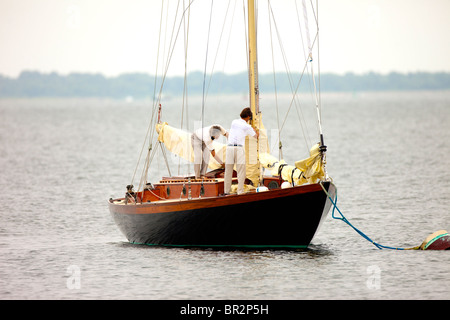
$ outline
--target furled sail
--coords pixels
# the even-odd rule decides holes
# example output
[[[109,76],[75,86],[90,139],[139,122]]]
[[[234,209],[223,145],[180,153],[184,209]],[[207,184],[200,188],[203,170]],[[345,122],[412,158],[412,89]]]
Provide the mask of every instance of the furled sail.
[[[263,167],[271,170],[271,174],[275,176],[280,176],[284,180],[295,185],[301,185],[307,183],[315,183],[319,180],[322,180],[325,175],[323,166],[322,155],[320,151],[319,144],[315,144],[310,150],[310,157],[299,161],[295,162],[295,166],[289,165],[283,160],[280,161],[269,153],[261,153],[259,159]]]

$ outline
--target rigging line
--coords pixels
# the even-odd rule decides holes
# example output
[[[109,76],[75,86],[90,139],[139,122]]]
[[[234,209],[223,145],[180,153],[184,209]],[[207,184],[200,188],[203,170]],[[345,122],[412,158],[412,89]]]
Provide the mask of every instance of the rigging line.
[[[314,65],[311,65],[311,69],[312,77],[314,88],[315,98],[317,114],[319,129],[319,135],[322,136],[322,132],[321,115],[321,111],[319,105],[318,97],[314,71],[313,66]]]
[[[296,98],[297,93],[301,82],[309,61],[309,59],[306,59],[302,72],[298,81],[297,86],[294,93],[290,104],[289,109],[290,111],[290,107],[291,108],[295,98]],[[286,116],[283,123],[282,128],[284,127],[285,122],[287,118],[287,114]],[[313,42],[313,47],[314,45],[316,38],[315,38]]]
[[[190,15],[190,8],[188,12],[187,27],[186,24],[186,19],[184,19],[184,57],[185,61],[184,66],[184,80],[183,91],[182,110],[180,122],[180,127],[182,130],[184,123],[184,119],[185,101],[186,103],[186,113],[187,111],[187,71],[188,51],[189,37]],[[185,7],[185,3],[184,0],[183,1],[183,7]],[[186,126],[189,126],[188,120],[187,122]],[[186,115],[187,117],[187,112]]]
[[[318,20],[318,1],[316,0],[316,2],[317,14],[316,11],[314,9],[313,0],[310,0],[311,8],[311,9],[313,13],[313,16],[315,19],[317,29],[319,25]]]
[[[312,51],[314,44],[314,42],[311,46],[311,43],[308,24],[308,17],[306,11],[306,7],[305,0],[303,0],[303,8],[305,28],[305,34],[307,39],[308,45],[308,55],[306,55],[305,50],[305,44],[301,25],[301,21],[299,12],[297,2],[295,2],[298,25],[301,37],[303,52],[304,57],[305,61],[311,60],[309,61],[312,62]],[[306,68],[308,76],[309,91],[314,102],[314,93],[311,83],[310,72],[308,67],[308,63],[306,61]],[[309,129],[308,132],[308,139],[310,140],[310,144],[312,144],[311,139],[309,135]]]
[[[211,26],[213,7],[213,0],[211,2],[210,11],[210,15],[207,38],[206,53],[205,60],[205,64],[203,78],[203,90],[201,118],[201,128],[205,127],[204,126],[204,122],[205,102],[205,90],[206,78],[206,74],[208,59],[209,45],[209,41]],[[206,148],[204,149],[202,145],[202,159]],[[202,141],[204,141],[203,138],[204,131],[203,129],[201,130],[202,136]],[[207,149],[206,152],[210,152]]]
[[[150,153],[151,152],[147,152],[146,159],[144,163],[143,174],[142,172],[141,178],[139,183],[138,188],[137,190],[139,191],[141,187],[141,185],[143,185],[145,184],[144,179],[145,181],[144,175],[145,177],[144,172],[146,172],[148,169],[148,160]]]
[[[305,48],[305,44],[302,31],[301,20],[297,3],[297,1],[295,1],[296,11],[297,18],[299,31],[303,50],[303,55],[306,62],[308,60],[308,56],[306,55]],[[312,87],[309,69],[307,64],[306,63],[307,67],[306,69],[308,75],[307,80],[308,78],[309,91],[311,95],[312,101],[314,101],[313,89]],[[307,127],[308,137],[310,145],[312,144],[311,138],[309,135],[309,131],[308,127]],[[305,122],[305,126],[308,126],[306,124]],[[307,32],[305,29],[305,33]]]
[[[297,92],[299,85],[301,81],[301,77],[295,91],[294,91],[292,75],[289,66],[281,37],[272,8],[270,6],[270,13],[274,22],[274,24],[283,59],[292,93],[292,98],[291,103],[289,107],[282,125],[280,131],[282,130],[292,107],[292,103],[295,102],[297,113],[302,131],[305,144],[307,149],[309,149],[309,145],[307,139],[307,135],[310,140],[308,131],[304,117],[300,106],[300,112],[302,116],[299,115],[298,110],[298,105],[300,104],[298,101]],[[305,126],[306,128],[306,134],[305,131]],[[302,121],[303,118],[303,123]]]
[[[166,163],[167,168],[170,175],[170,168],[167,161],[167,157],[165,152],[163,143],[159,141],[157,141],[158,143],[155,148],[152,147],[152,143],[148,149],[147,155],[144,163],[144,167],[142,171],[141,179],[139,184],[138,191],[141,190],[141,186],[143,188],[147,181],[148,173],[149,168],[150,170],[150,163],[152,163],[154,157],[158,150],[158,145],[161,149],[161,152]]]
[[[286,52],[284,48],[283,42],[280,34],[281,34],[278,28],[274,15],[272,8],[270,6],[270,13],[271,13],[277,35],[279,46],[280,44],[280,49],[282,54],[283,60],[290,84],[291,90],[293,90],[292,77],[292,73],[290,69],[289,64],[287,60],[287,57]]]
[[[297,1],[295,3],[296,7],[296,11],[298,23],[299,30],[301,38],[302,45],[303,51],[303,55],[306,62],[307,56],[305,52],[305,45],[303,36],[300,16],[298,8]],[[312,86],[310,77],[309,76],[309,68],[307,68],[308,78],[308,82],[311,95],[311,98],[314,99],[313,94]]]
[[[222,38],[225,27],[228,14],[231,1],[232,0],[230,0],[227,7],[224,20],[222,25],[222,29],[219,37],[218,44],[215,56],[211,70],[209,79],[208,86],[206,90],[206,97],[207,97],[209,90],[216,62],[220,47],[221,41],[222,43]]]
[[[173,55],[175,44],[174,43],[172,48],[172,42],[175,29],[176,22],[176,18],[178,14],[179,3],[178,1],[177,9],[177,13],[174,20],[174,24],[170,43],[171,43],[172,50],[168,50],[170,51],[166,65],[166,68],[163,74],[159,91],[158,98],[153,108],[151,120],[148,127],[147,132],[143,146],[133,175],[132,181],[134,181],[138,165],[139,165],[143,150],[145,146],[148,137],[150,142],[153,141],[154,133],[151,129],[154,121],[154,117],[156,113],[157,108],[157,104],[160,100],[162,91],[167,73],[170,62]],[[181,25],[185,15],[186,11],[192,4],[195,0],[191,0],[187,8],[183,11],[174,41],[175,43],[180,31]],[[162,22],[161,20],[160,29],[160,35],[161,31]],[[151,150],[152,146],[150,143],[149,151]],[[160,47],[158,45],[158,56]],[[161,15],[162,18],[162,12]],[[163,11],[163,6],[162,9]]]
[[[237,0],[234,0],[234,4],[230,24],[228,38],[226,43],[226,47],[224,52],[224,56],[222,68],[222,73],[224,73],[225,69],[225,65],[226,63],[229,50],[229,46],[232,33],[234,18],[235,17]],[[223,81],[222,77],[219,82],[218,88],[222,88]],[[210,85],[208,83],[207,96],[208,94]],[[216,56],[217,58],[219,47],[218,45]],[[224,29],[226,23],[225,18],[223,27]],[[211,71],[211,77],[209,82],[211,83],[212,75],[213,74]],[[227,16],[228,14],[228,7],[227,9]],[[229,5],[232,1],[230,0]],[[214,64],[215,66],[215,62],[214,60]],[[216,98],[219,99],[219,98],[220,97]]]
[[[297,93],[297,91],[298,89],[304,74],[306,66],[307,66],[307,61],[305,64],[302,72],[296,89],[294,94],[293,95],[292,99],[285,117],[283,123],[281,127],[281,131],[283,129],[288,116],[289,112],[292,107],[293,103],[295,100]],[[306,137],[304,136],[305,137],[305,141],[306,141]],[[302,129],[303,131],[303,126]],[[307,147],[308,149],[308,144]],[[306,143],[307,145],[307,142]]]
[[[174,36],[176,28],[175,27],[179,10],[180,4],[180,0],[178,0],[178,2],[175,17],[174,16],[172,31],[167,56],[167,60],[165,64],[165,68],[164,70],[164,65],[162,71],[163,75],[162,77],[161,84],[159,92],[158,101],[160,101],[162,91],[167,73],[175,47],[176,42],[181,28],[181,26],[184,20],[184,15],[187,9],[183,12],[182,17],[181,15],[179,26],[174,39]],[[164,49],[164,57],[166,56],[165,51]],[[167,30],[165,34],[166,36],[167,34]]]
[[[322,135],[321,112],[319,105],[317,90],[314,72],[314,67],[311,63],[312,82],[313,80],[315,98],[317,115],[318,121],[319,130],[319,134],[321,141],[323,140]],[[312,62],[312,47],[310,42],[308,22],[307,13],[306,2],[307,1],[303,0],[303,9],[305,21],[306,35],[307,35],[309,50],[309,55],[311,59],[310,61]],[[317,29],[316,34],[316,38],[318,38],[319,33],[318,20],[315,13],[313,3],[312,5],[312,0],[310,0],[311,6],[316,23],[316,27]]]
[[[321,113],[322,106],[321,101],[321,81],[320,62],[320,53],[319,28],[319,9],[318,0],[316,0],[316,11],[317,11],[315,15],[316,16],[317,34],[317,58],[318,76],[318,80],[319,86],[318,84],[319,90],[318,88],[319,96],[319,105],[320,115]],[[320,119],[321,121],[322,123],[322,119]]]
[[[156,113],[157,108],[157,104],[160,103],[162,91],[171,59],[174,49],[176,41],[178,37],[182,22],[184,17],[185,11],[184,11],[180,20],[180,24],[178,29],[174,40],[175,27],[179,10],[180,4],[180,0],[178,0],[177,6],[172,29],[171,37],[169,45],[169,49],[167,55],[167,60],[165,63],[165,70],[164,67],[164,60],[162,66],[162,74],[160,86],[157,99],[155,104],[153,107],[152,121],[149,125],[149,130],[153,123],[153,118]],[[168,3],[166,14],[166,25],[164,46],[163,59],[166,57],[167,29],[167,27],[169,12],[169,5]],[[154,132],[153,129],[150,133],[150,141],[153,141]],[[160,35],[162,30],[160,28]],[[159,50],[158,53],[159,56]]]
[[[233,15],[231,19],[230,27],[230,31],[228,37],[227,44],[225,52],[225,57],[224,62],[222,67],[222,71],[226,70],[225,69],[226,59],[229,47],[230,40],[231,38],[233,25],[234,23],[234,19],[236,11],[236,8],[237,0],[235,0],[234,3],[233,11]]]
[[[178,38],[181,28],[182,25],[185,18],[186,12],[190,7],[194,1],[195,0],[191,0],[187,8],[185,8],[180,19],[180,20],[174,40],[173,38],[175,29],[176,19],[177,18],[175,17],[173,29],[170,44],[171,44],[171,48],[170,52],[168,56],[168,60],[166,64],[166,68],[163,74],[162,78],[159,92],[158,101],[160,101],[162,92],[167,74],[168,69],[175,50],[175,44]],[[177,12],[176,17],[178,13],[178,7],[180,6],[177,6]],[[154,113],[156,109],[156,105],[154,111]]]
[[[204,119],[205,103],[205,93],[206,77],[208,60],[209,48],[209,44],[211,25],[213,9],[213,2],[215,1],[211,0],[210,12],[210,16],[208,29],[207,40],[204,69],[203,78],[203,85],[202,89],[203,89],[202,95],[203,93],[202,106],[202,128],[203,126]]]
[[[297,1],[295,1],[296,10],[298,26],[299,28],[300,36],[303,50],[303,54],[305,61],[307,57],[305,53],[305,47],[304,40],[302,32],[301,21],[298,9]]]
[[[279,113],[278,96],[277,89],[276,74],[275,70],[273,40],[272,25],[272,21],[271,16],[269,13],[269,22],[270,38],[272,57],[272,62],[273,76],[275,95],[276,110],[277,120],[278,134],[279,150],[279,160],[283,159],[283,155],[281,139],[280,121],[279,117]],[[268,11],[270,12],[270,6],[271,8],[270,0],[268,0]]]
[[[160,150],[164,160],[165,160],[166,167],[170,176],[171,176],[170,167],[167,160],[167,156],[164,148],[164,144],[161,142],[159,140],[157,146],[147,153],[146,166],[147,167],[143,169],[146,173],[142,175],[138,190],[143,190],[145,185],[147,181],[147,173],[149,169],[149,165],[153,160],[158,151],[159,148]],[[159,165],[158,167],[158,172],[159,170]]]
[[[152,124],[154,120],[155,112],[155,107],[157,104],[155,101],[156,91],[156,87],[158,71],[159,57],[160,45],[163,16],[164,6],[164,0],[162,2],[160,18],[160,24],[158,40],[157,54],[156,69],[154,82],[153,105],[153,109],[151,119],[148,126],[147,131],[136,165],[135,169],[132,176],[131,182],[130,184],[132,185],[135,178],[140,161],[142,157],[143,151],[147,143]],[[149,140],[150,146],[149,145],[148,152],[152,151],[151,150],[152,146],[151,147],[152,135]],[[149,169],[144,173],[147,174],[148,170]],[[148,165],[144,164],[144,165],[148,167]],[[147,161],[148,157],[148,155],[146,159]]]
[[[156,147],[152,149],[151,153],[148,154],[149,159],[147,160],[148,164],[152,162],[159,149],[161,150],[161,153],[165,161],[166,167],[168,171],[170,176],[171,176],[170,167],[167,161],[167,158],[166,153],[164,148],[164,144],[162,142],[158,141],[158,143]],[[146,180],[143,178],[146,178],[147,175],[143,175],[142,184],[142,189],[145,184]],[[146,170],[150,169],[149,168],[148,166]],[[159,165],[158,167],[158,172],[159,170]]]
[[[302,2],[304,18],[305,28],[305,32],[307,39],[308,43],[309,53],[311,55],[312,48],[310,38],[309,31],[309,27],[307,11],[306,4],[305,0],[302,1]]]
[[[161,149],[166,166],[167,167],[169,176],[172,176],[171,173],[169,164],[167,159],[166,150],[165,152],[164,144],[161,142],[159,142],[159,145]]]
[[[177,7],[177,12],[174,21],[171,38],[168,56],[168,60],[166,64],[166,67],[163,73],[162,79],[159,92],[158,101],[160,101],[161,96],[163,87],[167,76],[167,72],[169,68],[172,57],[175,50],[175,45],[180,33],[181,27],[185,18],[186,12],[188,10],[195,0],[191,0],[187,8],[185,8],[180,18],[180,21],[178,25],[178,28],[175,28],[176,22],[177,22],[176,18],[178,14],[179,3]],[[174,38],[175,29],[177,29],[176,33]]]
[[[312,48],[310,42],[310,40],[309,31],[307,10],[305,0],[303,0],[302,3],[303,14],[305,21],[305,33],[307,37],[308,43],[308,51],[309,49],[308,55],[310,58],[311,63],[312,61]],[[311,78],[308,76],[308,81],[310,88],[311,97],[314,102],[315,98],[311,83]],[[297,15],[299,24],[299,28],[301,31],[301,26],[299,14],[298,9],[297,3],[296,1]],[[311,2],[311,6],[314,13],[314,8]],[[316,20],[316,25],[318,29],[317,20],[316,18]],[[304,51],[305,59],[307,58]],[[309,76],[309,67],[308,69],[308,74]],[[303,36],[302,38],[302,44],[303,42]],[[303,47],[304,49],[304,45],[303,43]]]
[[[161,84],[157,99],[154,103],[152,114],[152,118],[150,122],[148,127],[147,136],[149,136],[149,140],[150,144],[149,151],[150,153],[151,145],[155,133],[152,129],[156,112],[158,108],[158,104],[161,100],[161,96],[162,90],[166,75],[169,66],[171,55],[167,60],[166,65],[166,69],[164,72],[164,59],[166,56],[166,51],[167,37],[166,35],[164,43],[164,48],[162,58],[163,58],[162,69],[163,76],[161,80]],[[172,32],[171,37],[169,44],[169,53],[172,46],[173,37],[174,37],[175,26],[179,10],[180,4],[180,0],[179,0],[177,4],[176,13],[173,24]],[[167,29],[169,13],[169,2],[166,8],[166,17],[165,30],[164,34],[167,35]],[[162,26],[160,27],[159,37],[161,37]],[[159,60],[160,49],[158,46],[158,58]],[[175,43],[178,36],[178,32],[173,45],[174,48]],[[181,16],[180,25],[182,20],[183,22],[184,12],[182,18]],[[143,174],[147,175],[149,169]],[[167,156],[162,151],[163,157]],[[161,14],[161,25],[162,23],[162,12]],[[147,164],[146,167],[149,168],[149,164]],[[156,86],[156,79],[155,84]]]
[[[187,131],[189,131],[188,107],[188,103],[187,82],[187,71],[188,51],[189,37],[190,15],[190,7],[187,16],[188,16],[187,23],[186,27],[186,19],[184,19],[184,32],[185,62],[184,77],[183,96],[182,103],[181,120],[180,127],[182,130],[184,123],[184,114],[186,109],[186,123]],[[178,173],[180,176],[181,162],[181,156],[178,160]],[[190,161],[188,164],[188,173],[190,170]],[[183,8],[185,8],[185,4],[184,0],[183,1]],[[189,140],[185,142],[190,143]]]
[[[165,23],[164,36],[165,34],[164,41],[163,51],[162,58],[163,60],[161,66],[161,73],[164,73],[164,67],[166,63],[165,61],[166,55],[167,36],[168,28],[169,17],[169,13],[170,0],[168,0],[169,2],[168,2],[166,10]]]
[[[244,21],[245,39],[245,43],[247,62],[247,70],[250,70],[249,52],[248,35],[248,25],[246,19],[245,0],[243,0],[243,17]]]
[[[228,38],[226,42],[226,46],[224,52],[223,65],[222,63],[221,72],[225,74],[225,66],[227,62],[228,57],[229,47],[233,29],[235,19],[237,4],[237,0],[234,0],[234,3],[232,11],[232,15],[230,21],[228,33]],[[223,82],[225,78],[221,77],[219,82],[218,84],[218,88],[220,88],[220,93],[222,93],[226,91],[222,89],[223,87]],[[217,102],[220,98],[219,95],[218,97],[217,95]],[[209,92],[209,87],[208,85],[208,91],[206,92]],[[228,7],[227,9],[227,15],[228,13]],[[230,1],[229,5],[231,2],[231,0]]]
[[[161,33],[163,17],[164,0],[162,0],[161,12],[160,17],[160,24],[158,38],[157,54],[156,59],[155,75],[154,79],[153,98],[153,106],[157,105],[155,101],[156,97],[157,77],[158,77],[159,57],[160,47],[161,37]]]
[[[142,173],[140,182],[137,190],[143,190],[145,183],[146,185],[148,173],[149,168],[154,156],[156,153],[158,149],[158,145],[156,148],[149,149],[148,153],[147,151],[146,159],[144,163],[144,167]],[[158,143],[161,144],[161,142]]]
[[[315,18],[317,34],[317,60],[318,76],[317,74],[319,86],[318,87],[316,94],[318,112],[319,112],[320,129],[320,133],[322,136],[322,120],[321,103],[321,99],[320,80],[320,55],[319,57],[320,49],[319,51],[320,47],[319,35],[320,37],[319,28],[319,15],[318,17],[319,11],[318,0],[316,0],[316,10],[314,10],[314,6],[312,2],[312,0],[310,0],[314,18]]]

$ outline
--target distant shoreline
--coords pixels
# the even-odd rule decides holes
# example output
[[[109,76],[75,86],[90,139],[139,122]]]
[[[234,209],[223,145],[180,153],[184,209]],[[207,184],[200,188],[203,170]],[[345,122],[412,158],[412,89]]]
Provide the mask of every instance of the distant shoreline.
[[[124,74],[114,77],[107,77],[101,74],[83,73],[72,73],[64,76],[54,72],[50,73],[44,73],[33,71],[24,71],[17,78],[13,78],[0,75],[0,98],[34,98],[38,97],[57,98],[93,98],[138,99],[153,98],[153,91],[158,92],[161,85],[161,78],[156,79],[155,87],[155,76],[143,73],[132,73]],[[450,72],[426,72],[404,73],[392,72],[388,74],[372,73],[359,74],[349,73],[342,75],[327,73],[320,76],[320,88],[322,92],[353,92],[376,91],[415,91],[450,90]],[[214,73],[210,82],[210,75],[206,76],[205,87],[208,94],[245,94],[248,90],[248,78],[246,72],[234,74]],[[295,89],[301,74],[292,74],[290,80],[285,73],[276,73],[274,82],[274,74],[261,74],[259,78],[260,92],[274,92],[275,85],[279,93],[291,92],[291,86]],[[182,76],[171,76],[164,80],[164,93],[173,96],[179,96],[183,95],[184,83]],[[203,95],[203,72],[192,72],[188,74],[187,91],[189,95]],[[299,88],[299,92],[309,92],[310,84],[305,75]]]

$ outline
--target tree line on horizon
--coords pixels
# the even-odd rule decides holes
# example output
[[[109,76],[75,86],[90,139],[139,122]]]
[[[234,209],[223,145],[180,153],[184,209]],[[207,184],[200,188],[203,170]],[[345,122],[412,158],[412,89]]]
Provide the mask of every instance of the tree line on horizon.
[[[66,75],[61,75],[55,72],[49,73],[43,73],[35,71],[23,71],[16,79],[0,75],[0,97],[4,98],[9,97],[87,97],[120,98],[130,97],[137,98],[146,98],[153,97],[154,92],[158,93],[162,83],[162,79],[145,73],[128,73],[113,77],[106,77],[102,74],[80,73],[73,73]],[[349,73],[340,75],[330,73],[321,75],[316,81],[322,91],[341,92],[410,90],[450,90],[450,73],[444,72],[431,73],[427,72],[405,73],[392,72],[385,75],[371,72],[364,74]],[[204,77],[203,72],[190,72],[187,77],[187,85],[186,89],[189,94],[202,94],[205,89],[208,94],[239,94],[248,92],[248,76],[246,72],[234,74],[217,73]],[[259,74],[260,92],[273,92],[275,88],[279,92],[291,92],[296,90],[301,74],[294,74],[290,77],[282,73],[274,74]],[[164,93],[171,95],[182,95],[184,90],[184,77],[178,76],[172,76],[164,80]],[[304,76],[298,89],[301,92],[308,92],[313,84]]]

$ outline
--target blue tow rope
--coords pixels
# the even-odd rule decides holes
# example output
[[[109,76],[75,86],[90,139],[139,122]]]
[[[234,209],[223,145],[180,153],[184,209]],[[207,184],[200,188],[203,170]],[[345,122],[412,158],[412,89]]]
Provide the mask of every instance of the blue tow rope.
[[[337,206],[337,187],[336,189],[336,193],[334,202],[333,200],[328,193],[321,184],[322,187],[333,205],[332,216],[334,219],[341,220],[348,224],[351,227],[359,234],[374,245],[379,249],[405,250],[408,250],[404,248],[400,248],[385,246],[382,245],[377,243],[371,239],[361,231],[352,225],[345,217],[342,213]],[[335,214],[336,209],[340,216],[340,217],[335,215]],[[416,248],[412,248],[410,249],[414,249]]]

